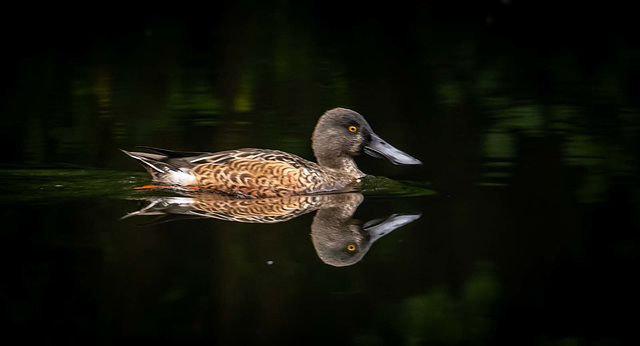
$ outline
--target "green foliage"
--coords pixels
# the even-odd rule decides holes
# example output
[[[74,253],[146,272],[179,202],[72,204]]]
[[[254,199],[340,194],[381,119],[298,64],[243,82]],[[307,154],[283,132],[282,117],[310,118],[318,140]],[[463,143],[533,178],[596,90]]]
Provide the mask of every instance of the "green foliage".
[[[478,262],[470,278],[465,282],[461,295],[455,296],[442,287],[436,287],[427,293],[406,298],[399,305],[392,307],[393,311],[399,318],[395,327],[399,329],[404,336],[408,344],[421,344],[435,342],[439,343],[454,344],[488,339],[492,332],[492,317],[495,311],[495,303],[499,298],[501,289],[496,277],[494,265],[488,262]]]

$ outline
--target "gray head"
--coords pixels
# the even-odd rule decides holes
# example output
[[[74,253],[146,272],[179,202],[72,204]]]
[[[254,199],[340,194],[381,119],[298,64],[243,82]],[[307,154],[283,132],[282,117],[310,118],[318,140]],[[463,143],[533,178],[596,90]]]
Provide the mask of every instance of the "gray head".
[[[312,142],[314,153],[320,165],[335,169],[357,169],[352,157],[365,153],[374,157],[385,158],[397,165],[412,165],[421,164],[420,161],[390,145],[375,134],[364,117],[355,111],[343,108],[334,108],[324,113],[318,121],[313,133]]]

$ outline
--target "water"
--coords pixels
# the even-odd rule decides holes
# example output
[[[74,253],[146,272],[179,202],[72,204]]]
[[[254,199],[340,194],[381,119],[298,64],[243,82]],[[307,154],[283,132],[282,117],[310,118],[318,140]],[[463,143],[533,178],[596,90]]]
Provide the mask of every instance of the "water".
[[[161,343],[411,345],[442,344],[618,345],[635,340],[635,319],[627,317],[640,307],[635,278],[639,262],[640,188],[637,181],[640,155],[639,46],[632,10],[621,7],[575,7],[520,1],[477,1],[461,10],[459,3],[348,7],[325,2],[236,2],[219,5],[215,11],[157,8],[123,15],[120,9],[104,9],[98,17],[48,11],[16,26],[4,20],[7,68],[0,83],[0,178],[1,252],[0,309],[5,337],[47,344],[84,344]],[[401,167],[364,155],[356,159],[361,171],[369,173],[360,192],[277,203],[280,213],[262,219],[253,214],[220,212],[220,201],[166,190],[135,190],[149,183],[147,172],[117,149],[134,150],[138,144],[187,151],[216,151],[247,147],[280,149],[312,160],[310,137],[319,115],[338,105],[361,112],[381,138],[423,162],[423,166]]]
[[[393,194],[379,187],[389,181],[370,177],[361,194],[342,194],[334,205],[355,209],[355,215],[338,224],[346,226],[342,230],[312,229],[320,212],[312,210],[287,221],[265,224],[227,221],[208,217],[170,218],[130,215],[148,206],[149,201],[198,198],[198,194],[184,196],[169,192],[132,189],[148,182],[147,173],[70,169],[60,170],[3,171],[1,177],[9,183],[3,191],[3,262],[5,315],[13,330],[28,336],[33,329],[47,334],[46,339],[114,343],[126,340],[210,340],[223,343],[262,342],[293,342],[382,343],[427,341],[489,343],[523,334],[537,340],[552,339],[569,330],[583,338],[625,333],[631,322],[601,318],[614,315],[619,305],[634,303],[636,285],[630,274],[637,263],[637,236],[627,216],[631,206],[628,193],[619,189],[609,204],[581,205],[565,190],[535,186],[478,186],[462,193],[439,193],[398,183]],[[369,244],[362,257],[337,263],[323,254],[322,236],[350,235],[347,226],[355,223],[361,232],[367,221],[387,217],[393,214],[415,215],[412,220]],[[598,231],[615,216],[620,227],[603,232]],[[338,237],[343,247],[342,253],[351,240]],[[329,204],[333,195],[317,197]],[[325,220],[340,219],[331,213]]]

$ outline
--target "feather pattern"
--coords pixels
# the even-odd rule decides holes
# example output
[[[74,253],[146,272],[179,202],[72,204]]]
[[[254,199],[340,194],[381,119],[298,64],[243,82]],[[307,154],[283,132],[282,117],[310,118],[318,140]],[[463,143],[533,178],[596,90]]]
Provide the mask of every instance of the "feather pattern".
[[[323,167],[292,154],[276,150],[246,148],[212,153],[206,153],[193,157],[180,157],[174,154],[170,157],[165,155],[123,151],[141,162],[151,174],[155,181],[173,185],[192,186],[236,196],[261,198],[272,197],[283,197],[340,190],[356,185],[359,179]]]
[[[254,149],[240,149],[202,156],[192,160],[195,165],[191,171],[201,187],[232,194],[256,197],[282,197],[342,189],[355,182],[350,179],[341,178],[337,173],[301,158],[295,155],[276,150]]]

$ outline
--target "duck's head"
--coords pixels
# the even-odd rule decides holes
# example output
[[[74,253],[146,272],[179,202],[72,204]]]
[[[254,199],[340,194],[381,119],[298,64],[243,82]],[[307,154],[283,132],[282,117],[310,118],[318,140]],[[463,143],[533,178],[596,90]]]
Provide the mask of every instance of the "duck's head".
[[[422,164],[419,160],[395,148],[375,134],[363,116],[352,110],[341,108],[334,108],[324,113],[318,121],[313,133],[312,142],[314,153],[320,165],[339,170],[354,170],[358,171],[352,158],[363,153],[380,158],[385,158],[396,165],[413,165]]]

